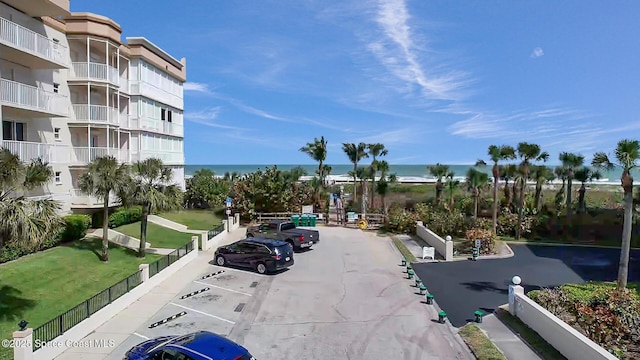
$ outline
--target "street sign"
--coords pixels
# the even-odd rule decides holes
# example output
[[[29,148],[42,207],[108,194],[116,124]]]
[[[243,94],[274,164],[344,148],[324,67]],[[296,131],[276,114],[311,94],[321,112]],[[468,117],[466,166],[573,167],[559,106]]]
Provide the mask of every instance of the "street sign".
[[[226,203],[226,207],[229,208],[232,206],[232,198],[228,197],[227,196]]]
[[[480,239],[476,239],[475,242],[475,246],[476,248],[480,248],[482,245],[482,240]]]

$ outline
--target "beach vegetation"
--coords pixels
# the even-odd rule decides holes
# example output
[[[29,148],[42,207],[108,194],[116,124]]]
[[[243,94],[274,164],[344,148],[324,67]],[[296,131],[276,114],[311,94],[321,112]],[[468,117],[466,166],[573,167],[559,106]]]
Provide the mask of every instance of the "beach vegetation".
[[[226,199],[230,194],[232,183],[238,179],[237,174],[227,174],[223,177],[217,177],[214,172],[208,169],[202,169],[196,171],[192,177],[186,180],[186,190],[184,196],[184,207],[194,209],[212,209],[223,207]]]
[[[360,142],[359,144],[351,143],[342,143],[342,149],[347,156],[349,160],[353,165],[353,169],[351,173],[350,173],[353,179],[353,201],[357,201],[357,183],[359,178],[358,175],[358,165],[361,160],[369,156],[366,143]],[[363,174],[361,171],[361,175]]]
[[[450,173],[449,166],[437,163],[436,165],[429,166],[427,169],[430,175],[436,178],[435,191],[435,197],[437,205],[441,204],[442,196],[444,188],[444,184],[442,180]]]

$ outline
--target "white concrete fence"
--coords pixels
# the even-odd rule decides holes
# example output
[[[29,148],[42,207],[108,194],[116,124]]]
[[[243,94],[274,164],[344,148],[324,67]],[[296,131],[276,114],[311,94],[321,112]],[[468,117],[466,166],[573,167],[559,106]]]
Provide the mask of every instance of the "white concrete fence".
[[[509,287],[509,310],[512,315],[518,318],[537,333],[563,355],[569,360],[617,360],[615,356],[591,340],[538,304],[526,295],[523,287],[519,285],[521,281],[520,277],[514,276],[513,283]]]
[[[453,261],[454,246],[453,241],[444,239],[430,230],[424,225],[422,221],[417,221],[416,226],[416,233],[418,237],[419,237],[432,247],[434,247],[439,254],[444,257],[445,261]]]
[[[45,343],[41,342],[39,350],[33,351],[33,328],[28,328],[23,331],[17,331],[12,334],[15,340],[14,355],[14,360],[48,360],[53,359],[94,331],[118,313],[122,311],[179,270],[198,257],[198,236],[192,236],[193,250],[151,277],[149,271],[149,264],[141,264],[139,267],[141,283],[137,286],[96,312],[91,315],[59,336]]]
[[[201,246],[202,251],[207,251],[208,249],[215,248],[226,242],[229,237],[230,232],[239,229],[240,223],[239,213],[235,213],[234,216],[229,218],[229,221],[223,219],[224,230],[210,239],[209,240],[206,231],[202,237]]]

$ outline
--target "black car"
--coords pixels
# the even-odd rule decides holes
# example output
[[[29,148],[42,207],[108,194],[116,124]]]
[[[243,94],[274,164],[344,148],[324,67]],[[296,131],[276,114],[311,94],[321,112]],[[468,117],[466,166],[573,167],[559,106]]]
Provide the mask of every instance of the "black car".
[[[248,238],[228,245],[219,247],[215,253],[215,263],[220,266],[233,265],[255,269],[258,273],[263,274],[280,270],[290,267],[294,264],[293,249],[289,243],[282,241],[271,240],[259,238]]]

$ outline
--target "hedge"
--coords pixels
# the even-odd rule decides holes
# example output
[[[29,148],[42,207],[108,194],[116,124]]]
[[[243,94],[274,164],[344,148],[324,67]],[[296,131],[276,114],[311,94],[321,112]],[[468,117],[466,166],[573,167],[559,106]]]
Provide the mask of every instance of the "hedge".
[[[113,228],[132,223],[142,220],[142,206],[135,206],[130,208],[119,208],[113,213],[109,216],[109,227]]]
[[[91,224],[91,218],[89,215],[79,214],[73,214],[64,217],[65,227],[61,234],[60,238],[60,242],[70,242],[82,239],[85,235]]]

